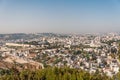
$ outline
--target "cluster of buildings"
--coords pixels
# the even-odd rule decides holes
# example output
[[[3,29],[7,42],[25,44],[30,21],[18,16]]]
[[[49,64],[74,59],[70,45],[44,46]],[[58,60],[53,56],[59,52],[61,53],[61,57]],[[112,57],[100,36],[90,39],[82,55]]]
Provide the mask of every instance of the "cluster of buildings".
[[[106,75],[111,76],[112,76],[118,73],[120,68],[120,55],[119,51],[120,47],[120,35],[115,33],[110,33],[108,34],[85,34],[81,35],[73,34],[66,35],[60,34],[49,34],[46,35],[34,34],[38,36],[35,38],[24,40],[24,38],[15,40],[7,41],[3,44],[0,47],[0,57],[3,62],[12,63],[16,63],[24,65],[27,64],[34,66],[35,66],[36,69],[43,69],[48,66],[50,66],[54,67],[54,66],[58,67],[62,67],[67,66],[71,68],[73,68],[82,69],[91,73],[99,72],[100,73],[106,73]]]

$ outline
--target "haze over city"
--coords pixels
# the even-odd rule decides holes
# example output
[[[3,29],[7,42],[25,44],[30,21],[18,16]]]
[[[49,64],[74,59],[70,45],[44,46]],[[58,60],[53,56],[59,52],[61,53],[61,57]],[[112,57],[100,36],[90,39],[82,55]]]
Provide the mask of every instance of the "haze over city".
[[[77,33],[96,32],[118,32],[120,29],[120,14],[120,1],[118,0],[0,0],[0,33],[28,33],[45,32],[64,33]]]
[[[0,80],[120,80],[120,0],[0,0]]]

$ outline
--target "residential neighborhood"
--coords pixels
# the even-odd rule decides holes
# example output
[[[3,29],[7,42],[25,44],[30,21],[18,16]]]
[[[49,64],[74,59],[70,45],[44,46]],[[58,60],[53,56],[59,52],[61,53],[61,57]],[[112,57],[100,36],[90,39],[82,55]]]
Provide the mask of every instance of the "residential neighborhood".
[[[98,72],[102,74],[105,73],[106,75],[111,77],[119,72],[120,68],[120,35],[117,33],[96,34],[64,34],[44,33],[37,33],[35,34],[15,34],[17,35],[6,34],[2,36],[1,35],[0,52],[0,58],[1,60],[0,65],[1,63],[0,68],[4,68],[5,69],[9,68],[8,64],[11,64],[11,66],[17,64],[17,68],[20,70],[29,68],[36,69],[43,69],[50,66],[53,67],[57,67],[59,68],[67,66],[67,67],[75,69],[81,69],[86,71],[90,73],[93,73]],[[16,38],[15,36],[21,36],[20,38]],[[14,36],[14,38],[12,39],[10,38]],[[25,36],[27,36],[27,40],[26,38]]]

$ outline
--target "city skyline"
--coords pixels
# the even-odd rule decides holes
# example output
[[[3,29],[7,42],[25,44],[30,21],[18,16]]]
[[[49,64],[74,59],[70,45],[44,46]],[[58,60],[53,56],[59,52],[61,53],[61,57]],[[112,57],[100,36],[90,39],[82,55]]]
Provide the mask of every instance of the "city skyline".
[[[0,33],[30,33],[45,32],[64,33],[76,33],[103,32],[119,32],[120,26],[119,28],[120,22],[120,1],[118,0],[91,0],[93,1],[85,0],[0,0]]]

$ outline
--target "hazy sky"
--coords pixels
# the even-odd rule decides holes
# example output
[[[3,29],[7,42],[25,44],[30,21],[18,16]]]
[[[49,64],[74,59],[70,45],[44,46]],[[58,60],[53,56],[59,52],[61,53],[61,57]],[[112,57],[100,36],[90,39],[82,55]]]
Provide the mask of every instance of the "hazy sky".
[[[33,32],[53,32],[58,33],[72,33],[91,32],[111,32],[120,31],[120,0],[0,0],[0,33],[17,33],[24,32],[28,33]]]

